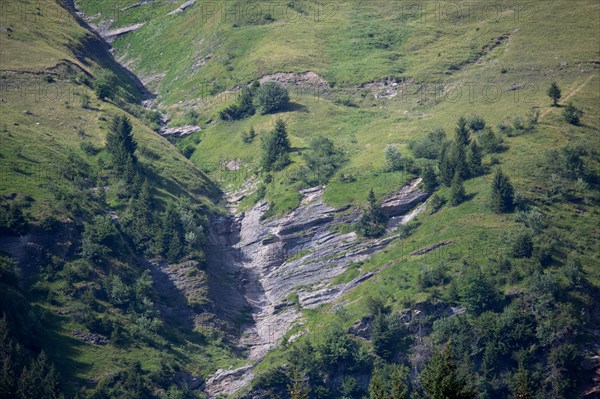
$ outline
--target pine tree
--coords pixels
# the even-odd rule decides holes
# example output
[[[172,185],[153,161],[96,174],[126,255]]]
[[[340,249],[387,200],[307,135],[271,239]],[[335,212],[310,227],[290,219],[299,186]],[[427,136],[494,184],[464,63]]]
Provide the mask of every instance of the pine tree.
[[[6,314],[0,320],[0,398],[8,398],[13,395],[16,389],[16,374],[15,365],[16,363],[14,345],[13,341],[9,338],[9,331],[7,323]]]
[[[468,387],[464,380],[457,371],[457,368],[452,358],[452,348],[450,342],[445,349],[441,351],[438,350],[432,357],[429,363],[421,375],[421,383],[425,391],[431,399],[446,399],[450,398],[457,399],[470,399],[476,396]]]
[[[513,200],[514,202],[514,189],[508,177],[503,174],[502,170],[498,167],[493,177],[489,202],[490,208],[496,213],[503,213],[512,211],[514,207]]]
[[[554,107],[558,105],[558,101],[561,97],[561,91],[556,82],[553,82],[550,86],[547,91],[547,95],[552,99]]]
[[[452,181],[451,188],[450,199],[452,206],[456,206],[463,202],[465,197],[465,191],[462,178],[457,171]]]
[[[444,185],[448,187],[450,186],[455,173],[453,164],[450,157],[450,152],[448,149],[444,148],[441,153],[440,158],[439,165],[440,177],[441,181]]]
[[[305,385],[302,377],[299,372],[295,371],[293,378],[293,385],[289,387],[290,395],[290,399],[308,399],[310,394],[310,389],[307,387]]]
[[[437,187],[437,180],[435,172],[430,164],[426,164],[422,171],[422,177],[425,191],[429,193],[433,193]]]
[[[178,260],[182,254],[184,245],[183,242],[183,227],[179,216],[173,204],[170,202],[163,216],[160,238],[163,256],[170,262],[174,262]]]
[[[119,176],[123,177],[130,181],[135,173],[137,164],[137,160],[135,153],[137,146],[132,134],[132,126],[128,117],[118,115],[113,118],[106,141],[106,150],[111,154],[114,167]]]
[[[409,370],[404,366],[398,365],[394,365],[391,374],[391,394],[390,399],[408,399],[409,387],[410,382],[409,374]]]
[[[467,157],[467,162],[471,177],[472,176],[477,176],[481,173],[482,167],[482,150],[480,146],[479,146],[475,140],[468,146]]]
[[[384,233],[387,220],[387,218],[384,214],[375,197],[373,190],[371,189],[369,193],[368,202],[368,206],[363,212],[356,226],[358,233],[366,237],[376,237],[380,236]]]
[[[153,227],[152,198],[149,182],[145,179],[141,186],[137,199],[130,199],[130,215],[127,226],[127,232],[131,237],[137,249],[143,251],[148,249],[150,239],[153,234]]]
[[[458,173],[464,180],[470,176],[470,171],[467,162],[467,148],[459,142],[455,141],[451,146],[450,155],[450,162],[452,162],[454,174]]]
[[[285,121],[278,118],[274,131],[263,140],[263,154],[261,163],[265,171],[280,170],[284,168],[289,162],[289,157],[288,153],[290,149],[290,142],[287,134]]]
[[[469,130],[467,125],[467,121],[464,117],[460,117],[457,123],[455,130],[455,142],[465,148],[470,144],[470,135]]]
[[[515,398],[520,399],[532,399],[534,396],[533,392],[531,388],[531,382],[529,378],[529,373],[526,368],[524,368],[522,364],[519,364],[519,367],[515,376],[516,382],[514,392]]]
[[[376,367],[373,371],[372,377],[369,385],[369,389],[370,399],[387,399],[387,393],[385,389],[382,375],[380,368]]]

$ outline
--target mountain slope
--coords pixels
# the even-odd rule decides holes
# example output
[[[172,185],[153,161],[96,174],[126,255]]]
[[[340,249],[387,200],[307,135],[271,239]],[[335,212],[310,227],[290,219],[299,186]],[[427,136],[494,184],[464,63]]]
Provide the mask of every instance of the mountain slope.
[[[395,377],[412,394],[435,397],[436,375],[457,378],[466,397],[593,397],[597,372],[599,201],[599,6],[595,1],[530,3],[314,2],[87,1],[76,2],[86,20],[113,46],[117,59],[129,68],[156,94],[154,98],[111,59],[99,38],[62,8],[37,10],[30,0],[28,13],[49,23],[22,22],[21,13],[8,13],[2,24],[3,144],[3,211],[11,225],[3,226],[3,251],[20,260],[22,272],[3,257],[4,310],[22,342],[35,317],[18,318],[17,304],[23,297],[55,322],[49,333],[24,344],[34,356],[44,347],[65,372],[69,393],[89,384],[84,394],[159,396],[171,388],[174,394],[245,397],[287,397],[309,388],[311,397],[384,397]],[[141,189],[119,173],[104,144],[114,115],[130,115],[140,166],[138,178],[149,180],[152,215],[141,238],[135,228]],[[291,102],[278,112],[227,121],[220,113],[242,96],[241,89],[256,82],[280,82],[290,92]],[[279,123],[283,119],[290,139],[289,164],[266,171],[263,141]],[[95,224],[104,227],[107,215],[118,229],[104,244],[111,251],[100,261],[82,260],[83,239]],[[57,248],[31,268],[32,254],[18,252],[25,242],[53,243],[42,231],[50,213],[73,228],[59,228]],[[514,187],[514,211],[496,213],[490,206],[492,184],[501,168]],[[361,236],[360,216],[380,205],[391,219],[381,238]],[[473,155],[456,156],[462,116],[467,117],[467,139],[484,147],[481,165],[472,166]],[[161,122],[157,110],[168,116],[168,127],[191,126],[189,137],[167,140],[153,132]],[[447,162],[470,161],[462,197],[452,175],[443,182]],[[95,99],[103,68],[116,73],[116,94],[107,100]],[[108,320],[126,331],[124,342],[116,332],[108,345],[80,344],[108,335],[92,321]],[[404,196],[423,192],[424,185],[416,186],[430,166],[438,183],[428,201],[424,194],[403,207]],[[580,123],[568,123],[562,115],[570,101],[582,111]],[[556,108],[545,92],[553,81],[563,90]],[[319,136],[331,140],[334,155],[319,153]],[[132,375],[142,375],[144,389],[127,391]],[[184,248],[170,261],[171,233]],[[29,228],[15,222],[20,208],[26,212]],[[433,130],[445,129],[441,144],[433,141]],[[122,301],[119,280],[132,288]],[[448,370],[435,369],[449,352]],[[438,145],[455,155],[430,154]],[[490,150],[489,134],[504,142]],[[105,377],[116,358],[120,371]],[[329,157],[337,162],[329,174],[326,168]],[[23,50],[40,49],[28,60]],[[34,85],[36,96],[20,88]],[[229,195],[220,203],[220,189]],[[145,291],[149,275],[153,290]]]

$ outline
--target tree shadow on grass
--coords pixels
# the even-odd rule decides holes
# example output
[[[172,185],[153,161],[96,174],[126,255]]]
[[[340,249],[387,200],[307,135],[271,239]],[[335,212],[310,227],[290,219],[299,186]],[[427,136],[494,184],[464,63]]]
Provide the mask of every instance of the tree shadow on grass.
[[[307,113],[309,109],[305,106],[299,103],[293,102],[289,102],[286,106],[281,108],[280,112],[284,113],[287,112],[300,112]]]

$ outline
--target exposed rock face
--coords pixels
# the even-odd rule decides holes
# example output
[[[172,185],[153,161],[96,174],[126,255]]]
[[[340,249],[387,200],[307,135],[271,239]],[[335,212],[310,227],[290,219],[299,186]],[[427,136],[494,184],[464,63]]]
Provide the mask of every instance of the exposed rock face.
[[[371,327],[372,317],[366,316],[357,321],[348,329],[348,333],[361,338],[368,340],[371,338]]]
[[[108,342],[107,338],[103,336],[85,331],[73,331],[72,336],[85,342],[89,344],[100,345],[106,345]]]
[[[197,0],[189,0],[185,2],[180,6],[174,10],[168,13],[167,15],[171,15],[183,13],[186,9],[192,6],[196,1]]]
[[[416,179],[409,185],[402,188],[397,194],[390,197],[383,201],[381,205],[383,211],[386,216],[390,217],[404,214],[413,207],[417,203],[423,201],[428,198],[429,194],[422,190],[415,188],[421,181],[421,179]]]
[[[39,270],[39,267],[45,263],[48,256],[53,255],[68,259],[75,255],[78,245],[80,234],[73,223],[64,223],[54,231],[46,231],[36,226],[32,226],[22,235],[10,235],[0,234],[0,251],[5,252],[14,257],[20,266],[26,281]]]
[[[192,125],[187,125],[185,126],[176,127],[170,128],[165,128],[161,129],[159,133],[163,136],[169,136],[184,137],[199,131],[202,129],[198,126]]]
[[[105,40],[109,42],[124,34],[135,31],[141,28],[145,23],[139,23],[121,28],[106,30],[101,30],[99,33]]]
[[[233,392],[247,385],[253,377],[252,371],[253,365],[249,365],[233,370],[226,370],[220,369],[207,381],[206,385],[207,387],[205,391],[211,398],[222,392]]]
[[[252,321],[244,329],[240,344],[247,351],[249,360],[259,362],[295,324],[301,322],[299,308],[314,308],[337,300],[346,292],[375,276],[377,271],[364,274],[345,284],[331,285],[333,279],[343,273],[353,263],[364,260],[383,249],[399,236],[394,235],[394,228],[405,220],[402,215],[427,198],[428,194],[416,188],[421,179],[417,179],[385,201],[385,213],[391,217],[399,217],[399,222],[388,228],[388,234],[383,238],[372,240],[362,240],[354,233],[341,233],[333,227],[340,225],[356,223],[360,215],[360,209],[336,209],[325,204],[321,198],[325,187],[316,187],[301,191],[303,199],[299,207],[288,215],[277,219],[267,220],[261,219],[269,206],[267,202],[260,203],[250,210],[237,216],[222,217],[214,221],[210,239],[212,246],[207,253],[209,282],[212,286],[212,298],[220,298],[217,313],[229,318],[239,318],[244,311],[249,311]],[[252,379],[252,365],[229,371],[220,370],[206,382],[206,391],[211,398],[220,393],[230,394],[244,386]],[[298,298],[291,301],[291,294]],[[409,220],[417,214],[416,210]]]

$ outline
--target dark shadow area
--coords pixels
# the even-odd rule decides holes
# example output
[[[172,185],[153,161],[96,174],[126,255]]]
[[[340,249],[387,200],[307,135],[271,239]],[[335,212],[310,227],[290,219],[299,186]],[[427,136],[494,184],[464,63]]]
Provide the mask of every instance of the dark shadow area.
[[[299,103],[293,102],[289,102],[286,106],[281,108],[282,109],[278,112],[302,112],[307,113],[309,109],[305,106]]]

